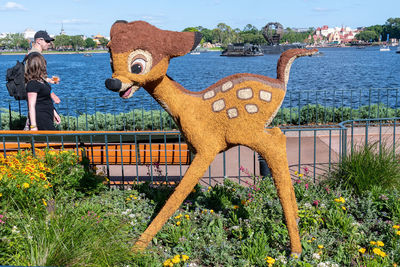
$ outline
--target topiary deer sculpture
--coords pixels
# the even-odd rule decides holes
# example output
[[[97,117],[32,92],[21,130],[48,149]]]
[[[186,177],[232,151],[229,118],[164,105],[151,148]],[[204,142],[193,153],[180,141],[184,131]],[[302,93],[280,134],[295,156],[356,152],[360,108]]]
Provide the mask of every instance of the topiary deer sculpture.
[[[185,55],[196,47],[201,39],[201,34],[194,32],[173,32],[159,29],[143,21],[126,22],[118,20],[111,28],[109,45],[112,71],[112,78],[106,80],[106,87],[110,90],[118,92],[122,98],[130,98],[136,90],[142,87],[171,115],[195,155],[192,162],[181,181],[163,207],[134,245],[134,249],[144,249],[191,192],[218,153],[238,145],[244,145],[256,151],[266,160],[271,171],[282,207],[289,234],[292,253],[300,254],[302,250],[297,224],[297,204],[288,166],[286,151],[286,138],[279,128],[266,129],[278,111],[284,99],[291,66],[295,58],[314,54],[318,50],[296,49],[285,51],[280,57],[277,68],[277,79],[255,74],[237,74],[226,77],[201,92],[193,92],[186,89],[167,75],[168,64],[171,58]]]

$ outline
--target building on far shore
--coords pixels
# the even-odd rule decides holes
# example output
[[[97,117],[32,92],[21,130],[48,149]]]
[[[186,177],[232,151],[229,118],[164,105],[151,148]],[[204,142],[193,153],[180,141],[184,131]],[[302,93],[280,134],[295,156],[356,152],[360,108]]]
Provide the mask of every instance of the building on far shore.
[[[363,28],[352,29],[349,27],[343,27],[345,26],[339,27],[330,28],[326,25],[317,28],[313,36],[309,35],[308,40],[313,40],[314,42],[322,45],[327,44],[344,44],[353,42],[355,39],[355,35],[363,30],[361,29]]]

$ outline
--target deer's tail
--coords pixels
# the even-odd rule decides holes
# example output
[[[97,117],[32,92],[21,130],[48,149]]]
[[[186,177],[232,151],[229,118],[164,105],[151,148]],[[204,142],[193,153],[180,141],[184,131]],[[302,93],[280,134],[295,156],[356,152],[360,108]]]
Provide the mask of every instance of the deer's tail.
[[[277,69],[277,79],[282,82],[284,82],[285,87],[285,91],[289,79],[290,69],[293,62],[296,58],[304,56],[310,56],[319,51],[316,49],[291,49],[282,53],[278,62]]]

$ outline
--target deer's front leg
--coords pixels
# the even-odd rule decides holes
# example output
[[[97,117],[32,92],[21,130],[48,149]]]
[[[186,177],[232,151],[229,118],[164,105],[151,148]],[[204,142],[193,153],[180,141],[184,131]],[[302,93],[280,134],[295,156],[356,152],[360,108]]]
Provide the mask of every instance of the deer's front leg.
[[[156,235],[166,222],[174,213],[180,206],[193,189],[205,172],[215,157],[217,153],[210,153],[206,154],[197,154],[188,169],[181,181],[173,193],[169,198],[164,206],[153,220],[145,231],[136,242],[132,250],[142,250],[146,248],[151,240]]]
[[[297,224],[298,215],[297,214],[298,211],[296,199],[294,194],[294,190],[289,171],[286,150],[286,138],[279,128],[273,128],[262,134],[258,140],[261,141],[255,146],[255,150],[259,152],[267,162],[272,174],[280,201],[281,203],[289,234],[292,253],[299,255],[301,254],[302,250]]]

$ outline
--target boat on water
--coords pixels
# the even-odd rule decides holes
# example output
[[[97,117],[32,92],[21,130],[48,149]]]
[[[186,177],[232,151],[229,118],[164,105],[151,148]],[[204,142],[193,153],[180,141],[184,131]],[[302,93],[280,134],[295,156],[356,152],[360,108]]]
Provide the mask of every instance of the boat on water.
[[[91,57],[93,55],[89,53],[85,53],[84,56],[87,57]]]
[[[190,55],[200,55],[200,52],[198,51],[194,51],[190,52]]]
[[[379,51],[391,51],[389,46],[384,45],[380,47]]]
[[[236,57],[240,57],[259,56],[263,56],[264,54],[261,49],[259,45],[238,43],[234,44],[229,44],[227,48],[221,54],[221,56]]]

